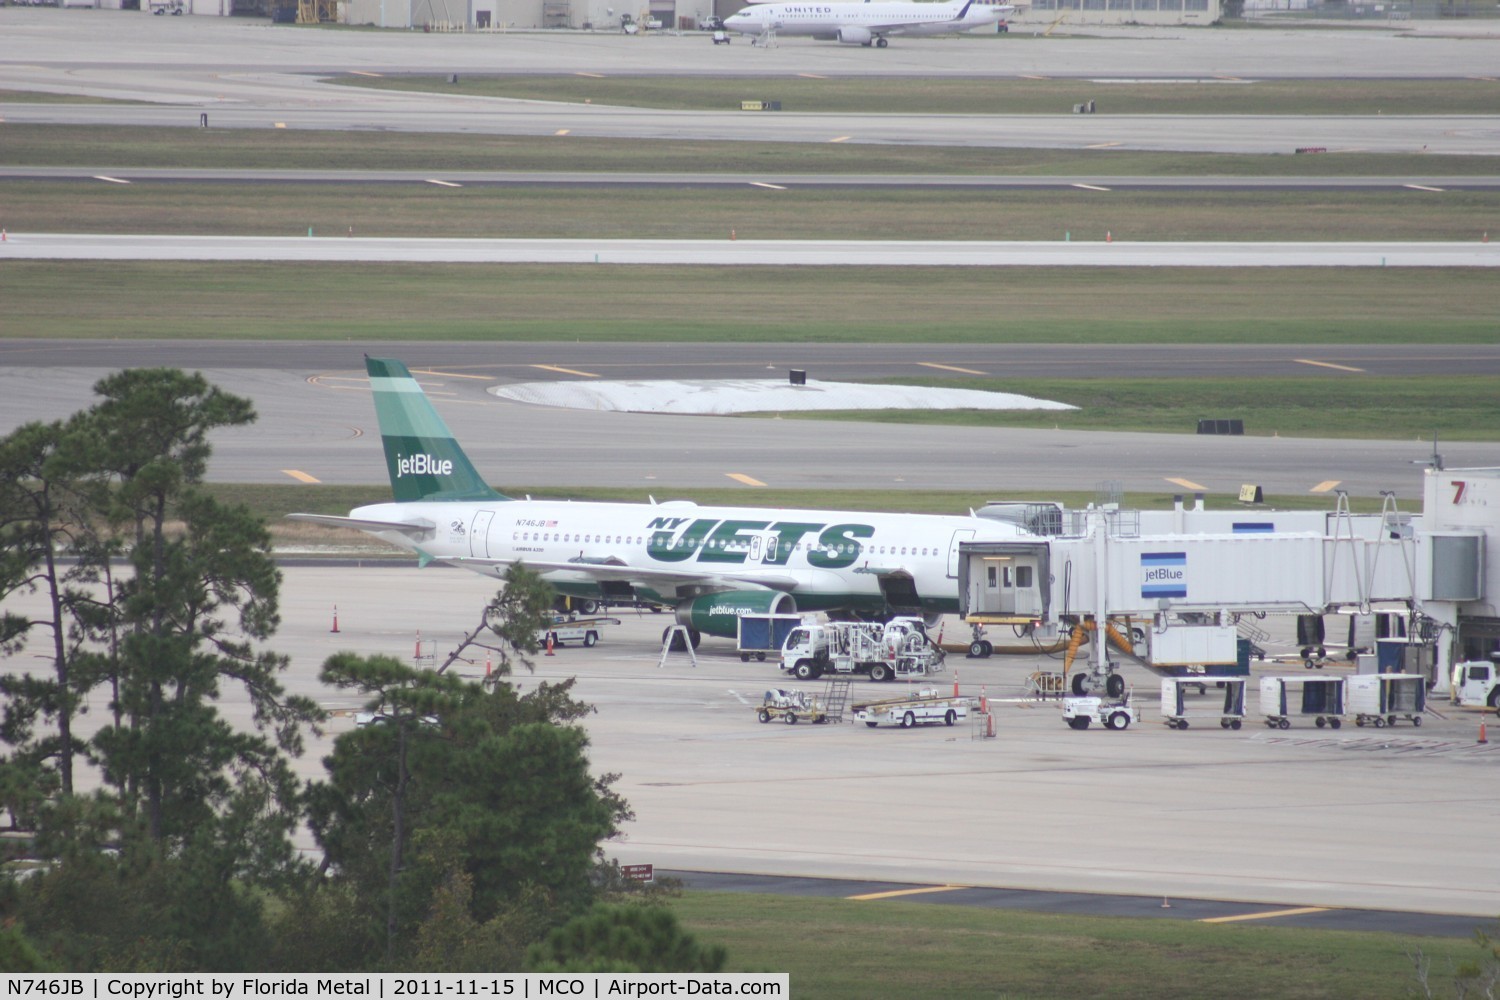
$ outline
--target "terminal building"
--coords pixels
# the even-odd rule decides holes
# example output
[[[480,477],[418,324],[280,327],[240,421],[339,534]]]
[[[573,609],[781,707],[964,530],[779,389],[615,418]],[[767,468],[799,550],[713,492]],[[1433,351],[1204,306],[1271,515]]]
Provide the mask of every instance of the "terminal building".
[[[1388,494],[1380,514],[1351,514],[1343,496],[1330,512],[1209,511],[1178,501],[1173,511],[1140,512],[1105,504],[1074,511],[1047,504],[994,504],[978,513],[1021,524],[1034,537],[1004,542],[963,542],[959,550],[960,611],[971,624],[1024,626],[1045,635],[1107,636],[1089,645],[1090,667],[1071,676],[1073,691],[1120,683],[1113,659],[1120,655],[1159,668],[1198,667],[1209,673],[1244,661],[1269,615],[1297,615],[1299,639],[1309,660],[1325,657],[1328,645],[1339,645],[1368,672],[1421,673],[1435,693],[1448,693],[1452,664],[1490,658],[1500,652],[1500,557],[1500,505],[1500,469],[1438,469],[1426,470],[1421,513],[1403,512]],[[1348,618],[1348,633],[1329,636],[1323,625],[1331,614]]]

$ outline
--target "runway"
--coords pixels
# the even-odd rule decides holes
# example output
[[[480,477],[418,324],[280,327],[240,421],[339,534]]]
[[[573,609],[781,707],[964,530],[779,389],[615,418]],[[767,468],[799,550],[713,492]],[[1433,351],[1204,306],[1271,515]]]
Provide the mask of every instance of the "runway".
[[[917,188],[974,191],[1099,189],[1114,191],[1269,191],[1484,191],[1500,189],[1500,176],[1414,175],[1368,176],[1077,175],[825,174],[758,172],[751,173],[472,171],[441,171],[122,167],[110,167],[108,177],[133,184],[172,183],[360,185],[456,184],[463,186],[722,190],[770,184],[783,187],[856,191]],[[35,166],[0,166],[0,179],[100,183],[101,167]]]
[[[489,239],[441,239],[334,237],[258,237],[13,233],[0,248],[0,259],[242,261],[611,264],[754,266],[1167,267],[1424,267],[1447,268],[1500,266],[1500,242],[1279,243],[1203,242],[1027,242],[792,240]]]

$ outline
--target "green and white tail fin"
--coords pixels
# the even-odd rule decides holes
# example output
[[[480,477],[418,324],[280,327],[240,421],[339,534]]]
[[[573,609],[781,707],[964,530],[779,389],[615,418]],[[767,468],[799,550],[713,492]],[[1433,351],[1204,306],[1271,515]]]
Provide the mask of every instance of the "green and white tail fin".
[[[423,501],[485,501],[509,499],[493,491],[481,478],[417,382],[400,360],[365,357],[395,502]]]

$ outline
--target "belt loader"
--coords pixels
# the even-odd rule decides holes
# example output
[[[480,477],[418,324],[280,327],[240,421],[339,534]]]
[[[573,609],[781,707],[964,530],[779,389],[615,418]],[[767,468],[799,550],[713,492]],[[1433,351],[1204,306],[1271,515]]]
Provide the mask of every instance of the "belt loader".
[[[958,720],[966,718],[972,703],[970,698],[944,695],[933,689],[924,689],[913,695],[855,704],[853,708],[856,720],[865,723],[867,727],[874,728],[882,725],[912,728],[917,725],[944,724],[952,727]]]

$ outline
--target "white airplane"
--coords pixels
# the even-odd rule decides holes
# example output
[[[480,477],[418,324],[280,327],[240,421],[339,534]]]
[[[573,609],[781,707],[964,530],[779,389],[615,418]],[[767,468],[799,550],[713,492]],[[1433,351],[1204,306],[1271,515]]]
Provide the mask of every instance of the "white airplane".
[[[724,20],[725,28],[767,40],[772,34],[804,36],[866,46],[887,47],[887,35],[936,35],[968,31],[974,28],[997,25],[1003,15],[1015,9],[1012,5],[977,3],[973,0],[953,0],[947,3],[888,2],[778,3],[754,3]]]
[[[739,614],[834,611],[874,618],[900,613],[932,616],[958,611],[958,546],[962,541],[1014,539],[1024,534],[1014,525],[980,517],[743,507],[704,507],[685,501],[644,504],[511,499],[493,491],[481,478],[415,379],[400,361],[366,357],[394,502],[359,507],[347,517],[299,513],[291,519],[357,529],[418,554],[423,565],[437,560],[500,578],[517,561],[540,573],[563,595],[612,603],[645,602],[672,606],[696,646],[700,632],[734,638]]]

